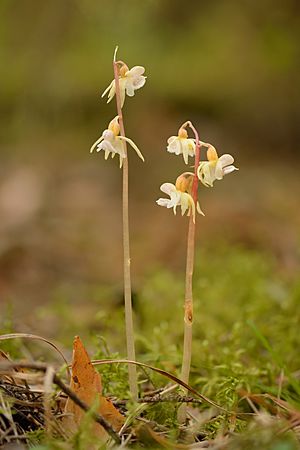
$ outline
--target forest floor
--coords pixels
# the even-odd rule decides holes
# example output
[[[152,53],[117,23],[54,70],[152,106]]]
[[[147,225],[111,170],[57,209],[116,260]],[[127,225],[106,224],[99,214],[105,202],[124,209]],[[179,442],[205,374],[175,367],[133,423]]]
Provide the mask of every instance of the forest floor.
[[[283,175],[279,164],[268,171],[252,164],[216,187],[217,193],[206,189],[200,203],[207,216],[199,219],[196,264],[194,279],[195,317],[193,337],[193,353],[190,386],[212,402],[199,401],[192,392],[187,408],[189,420],[185,428],[177,422],[177,410],[185,394],[180,387],[171,395],[152,403],[142,402],[142,396],[169,386],[170,379],[149,369],[139,369],[141,401],[137,404],[129,401],[126,366],[121,364],[100,366],[104,395],[112,398],[131,422],[123,441],[131,434],[127,446],[183,448],[294,450],[299,448],[300,402],[299,350],[300,294],[299,269],[300,265],[299,236],[300,215],[298,206],[299,178],[292,167]],[[122,282],[122,253],[119,187],[118,178],[104,172],[103,166],[74,160],[71,166],[63,162],[63,168],[56,172],[54,163],[10,165],[0,184],[1,239],[0,262],[1,334],[20,332],[36,334],[55,342],[70,362],[72,355],[72,340],[79,334],[93,359],[125,358]],[[131,182],[132,190],[131,215],[134,318],[138,360],[176,376],[180,375],[183,334],[183,311],[186,221],[155,205],[160,183],[164,181],[159,171],[146,185],[133,175]],[[37,450],[93,448],[83,427],[69,440],[57,434],[55,440],[44,432],[43,417],[28,427],[21,441]],[[1,348],[12,360],[41,361],[53,364],[59,373],[61,361],[46,344],[30,339],[9,339],[1,342]],[[12,411],[12,422],[17,416],[13,388],[2,395],[0,428],[8,403]],[[15,441],[1,428],[1,445]],[[148,424],[155,434],[141,432],[141,424]]]

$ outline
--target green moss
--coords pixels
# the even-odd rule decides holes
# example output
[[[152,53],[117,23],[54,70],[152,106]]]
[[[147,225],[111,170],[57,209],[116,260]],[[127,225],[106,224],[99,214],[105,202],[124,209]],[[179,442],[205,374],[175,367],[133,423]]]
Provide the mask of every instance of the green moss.
[[[255,406],[269,419],[262,425],[258,419],[242,414],[254,412],[243,397],[245,392],[260,394],[268,393],[288,401],[295,410],[300,409],[300,386],[298,374],[300,363],[299,345],[300,281],[288,274],[281,272],[271,256],[243,248],[220,245],[213,248],[208,247],[198,253],[194,282],[195,316],[192,366],[190,384],[200,392],[219,404],[229,412],[212,411],[211,418],[203,422],[199,429],[199,436],[203,439],[213,439],[228,434],[228,450],[260,448],[274,450],[293,450],[298,448],[292,432],[283,436],[274,432],[279,425],[263,407]],[[135,308],[135,318],[139,360],[179,375],[181,364],[183,325],[183,297],[184,293],[183,274],[170,272],[165,268],[158,267],[148,273],[137,296]],[[105,329],[105,339],[93,332],[86,338],[86,345],[94,351],[95,359],[117,359],[125,356],[125,350],[114,337],[124,332],[122,307],[104,306],[101,311],[102,317],[109,317],[109,324]],[[177,405],[170,401],[142,407],[127,403],[128,416],[136,417],[137,411],[148,421],[167,428],[170,439],[175,436],[178,425],[176,418]],[[128,399],[127,368],[125,364],[99,365],[105,393],[121,399]],[[165,386],[170,380],[148,369],[139,371],[141,389],[146,391]],[[85,429],[78,432],[73,443],[58,443],[47,448],[84,448],[86,438]],[[210,411],[211,406],[204,403],[192,407],[200,417]],[[57,313],[57,319],[64,322],[64,329],[68,330],[68,316],[64,307],[61,319],[55,301],[54,308]],[[70,316],[70,336],[63,337],[71,344],[76,325]],[[5,331],[13,331],[11,324]],[[95,300],[94,309],[99,306]]]

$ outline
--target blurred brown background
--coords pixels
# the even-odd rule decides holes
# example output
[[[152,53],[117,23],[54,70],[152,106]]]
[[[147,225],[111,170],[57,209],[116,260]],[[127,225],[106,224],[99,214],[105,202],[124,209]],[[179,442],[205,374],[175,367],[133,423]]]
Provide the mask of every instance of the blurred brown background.
[[[104,286],[112,286],[122,293],[121,190],[121,173],[115,159],[105,162],[102,154],[90,155],[89,148],[116,113],[114,101],[107,105],[99,96],[112,79],[112,57],[115,45],[119,44],[119,55],[129,66],[142,65],[146,67],[147,83],[134,97],[126,99],[124,113],[127,135],[137,143],[147,159],[144,165],[132,151],[130,155],[131,237],[133,282],[135,290],[157,263],[181,272],[184,268],[186,221],[155,205],[161,182],[174,182],[178,174],[186,170],[183,160],[165,152],[167,138],[176,133],[181,123],[190,118],[198,129],[202,140],[213,143],[220,153],[233,153],[240,171],[215,184],[215,189],[201,188],[200,200],[207,217],[198,220],[198,245],[211,247],[214,252],[223,241],[269,252],[275,256],[283,271],[297,271],[299,267],[299,120],[300,105],[299,80],[300,5],[298,0],[231,0],[182,2],[177,0],[53,0],[49,2],[37,0],[0,0],[1,103],[0,228],[0,288],[1,312],[5,315],[12,304],[19,329],[35,331],[36,323],[31,309],[67,297],[72,304],[87,305],[92,295],[105,298]]]

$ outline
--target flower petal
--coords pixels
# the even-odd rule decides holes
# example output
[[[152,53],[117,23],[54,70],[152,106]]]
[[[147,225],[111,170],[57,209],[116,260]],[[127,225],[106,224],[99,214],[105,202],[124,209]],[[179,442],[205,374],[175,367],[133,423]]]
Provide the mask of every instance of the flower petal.
[[[193,139],[189,138],[188,140],[187,138],[188,150],[189,156],[195,156],[195,143]]]
[[[204,216],[205,216],[204,212],[202,210],[199,202],[197,200],[197,204],[196,208],[198,213]]]
[[[170,200],[168,199],[163,198],[159,198],[156,202],[159,206],[161,206],[169,208],[169,206],[168,206],[170,202]]]
[[[103,136],[102,136],[96,141],[95,142],[92,146],[90,150],[90,153],[92,153],[96,146],[103,140]]]
[[[119,136],[115,138],[114,148],[115,147],[117,153],[123,158],[127,157],[126,156],[126,154],[124,144],[119,138]]]
[[[200,181],[207,187],[212,187],[215,180],[215,165],[212,165],[210,161],[205,161],[200,163],[198,168],[197,170],[197,174]]]
[[[104,131],[102,135],[103,139],[108,141],[113,142],[113,141],[115,137],[114,133],[111,130],[108,129],[104,130]]]
[[[215,167],[215,179],[219,180],[223,179],[223,169],[222,162],[219,158]]]
[[[118,136],[117,138],[121,140],[123,140],[129,143],[134,150],[135,150],[138,155],[142,160],[144,163],[144,158],[138,147],[136,145],[132,140],[126,137],[122,136]]]
[[[174,185],[171,183],[164,183],[160,186],[160,190],[168,195],[172,196],[171,195],[171,193],[175,192],[177,191],[175,185]]]
[[[183,216],[187,210],[188,210],[190,205],[189,206],[189,201],[188,194],[182,192],[180,200],[181,210],[181,215]]]
[[[102,98],[111,90],[115,82],[115,80],[112,80],[112,81],[109,86],[108,86],[102,94],[101,97]]]
[[[99,152],[102,150],[112,152],[116,152],[115,148],[113,146],[110,141],[104,140],[99,144],[98,145],[96,151]]]
[[[138,77],[139,77],[145,72],[145,68],[142,66],[135,66],[130,69],[130,70],[126,72],[125,76]]]
[[[146,81],[146,77],[145,76],[141,76],[139,77],[134,79],[133,82],[134,89],[137,90],[143,87]]]
[[[185,164],[188,164],[188,161],[189,151],[187,139],[181,139],[179,140],[181,148],[181,152],[183,155],[183,157]]]
[[[115,80],[112,81],[112,82],[110,91],[109,91],[107,103],[109,103],[113,98],[116,92],[115,84]]]
[[[168,139],[168,143],[170,140],[170,142],[167,147],[167,151],[171,153],[175,153],[176,155],[180,155],[182,152],[181,144],[179,139],[178,137],[174,137],[176,138],[171,141],[170,138]]]
[[[119,86],[120,92],[121,108],[123,107],[125,99],[125,92],[127,80],[127,79],[122,77],[120,78],[119,79]],[[112,87],[115,89],[115,86]]]
[[[181,196],[180,192],[177,191],[171,192],[170,197],[170,207],[175,207],[180,204],[180,200]]]
[[[170,144],[175,140],[179,139],[178,138],[178,136],[172,136],[168,138],[167,143]]]
[[[239,169],[232,165],[228,166],[223,169],[223,174],[226,175],[233,172],[233,171],[238,170],[239,170]]]
[[[224,168],[226,166],[230,165],[234,162],[234,158],[229,154],[223,154],[219,159],[220,164],[221,162],[221,167]]]
[[[126,94],[131,97],[134,96],[134,88],[133,84],[131,80],[128,80],[127,84],[126,82]]]
[[[186,196],[188,202],[189,208],[189,215],[192,214],[194,224],[195,222],[195,204],[193,199],[191,195],[186,193],[183,195]]]

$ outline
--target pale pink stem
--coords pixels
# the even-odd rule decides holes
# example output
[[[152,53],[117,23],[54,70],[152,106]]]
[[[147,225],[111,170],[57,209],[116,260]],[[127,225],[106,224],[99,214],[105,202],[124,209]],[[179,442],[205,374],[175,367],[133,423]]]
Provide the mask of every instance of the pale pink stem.
[[[128,193],[128,169],[127,146],[125,141],[123,141],[125,156],[123,163],[123,182],[122,205],[123,227],[123,247],[124,269],[124,287],[125,309],[125,324],[126,332],[127,356],[129,360],[135,360],[135,350],[133,326],[132,301],[131,290],[130,254],[129,230]],[[119,118],[120,132],[121,136],[126,137],[125,133],[121,103],[120,90],[118,68],[117,62],[113,61],[113,66],[115,83],[117,111]],[[128,365],[129,379],[129,385],[131,393],[133,399],[137,401],[138,395],[137,374],[135,365]]]
[[[191,214],[189,221],[187,244],[186,276],[185,291],[184,314],[184,337],[183,354],[181,378],[185,383],[189,384],[189,379],[192,353],[192,336],[193,314],[193,297],[192,284],[194,267],[195,237],[196,224]],[[192,188],[192,195],[196,207],[198,198],[198,183],[197,170],[200,160],[200,145],[198,133],[192,123],[189,121],[182,126],[184,127],[189,126],[192,130],[195,136],[196,145],[195,152],[195,161],[194,176]],[[181,409],[180,421],[184,421],[186,417],[185,409]]]

